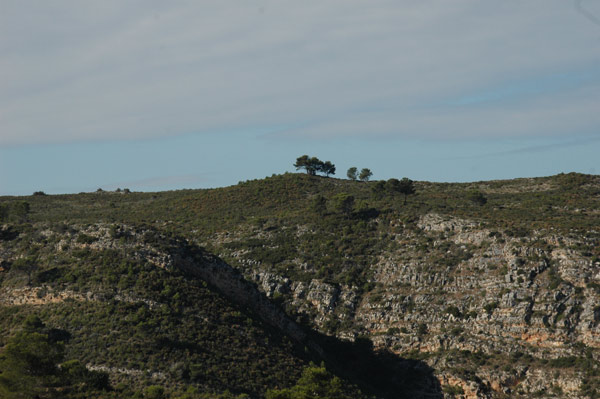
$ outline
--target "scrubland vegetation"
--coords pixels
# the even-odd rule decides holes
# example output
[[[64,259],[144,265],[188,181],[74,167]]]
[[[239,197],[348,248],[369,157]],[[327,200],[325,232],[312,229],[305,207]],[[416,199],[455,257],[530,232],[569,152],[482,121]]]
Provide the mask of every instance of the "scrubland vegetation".
[[[461,184],[414,182],[408,179],[381,181],[342,180],[306,174],[277,175],[224,188],[148,193],[102,191],[91,193],[0,198],[0,284],[4,294],[0,303],[0,392],[3,397],[194,398],[225,397],[305,398],[308,391],[320,390],[320,397],[393,397],[394,388],[410,386],[405,382],[392,382],[384,372],[399,360],[377,351],[369,337],[354,337],[352,345],[334,337],[352,329],[352,315],[326,320],[318,333],[309,314],[301,312],[286,295],[276,292],[271,298],[329,351],[321,357],[267,324],[257,314],[228,300],[216,289],[178,269],[165,267],[170,261],[152,258],[153,250],[177,259],[194,250],[218,255],[248,278],[252,273],[267,273],[307,285],[316,280],[335,286],[352,287],[354,293],[374,304],[385,303],[386,293],[373,277],[381,254],[411,250],[410,256],[426,259],[432,270],[452,270],[486,248],[459,244],[426,234],[416,224],[427,214],[476,220],[492,241],[527,239],[529,253],[518,266],[523,285],[528,280],[525,265],[543,261],[534,254],[549,244],[530,240],[535,231],[546,231],[593,263],[600,262],[600,177],[568,173],[551,177]],[[593,398],[598,387],[593,351],[582,347],[580,353],[552,358],[461,350],[447,351],[443,357],[458,376],[471,379],[478,367],[491,367],[507,373],[520,364],[565,370],[589,370],[580,389]],[[439,313],[462,321],[496,314],[502,297],[486,298],[479,312],[442,304]],[[424,324],[411,331],[390,326],[387,336],[429,336],[432,327]],[[569,286],[552,263],[543,276],[549,289]],[[383,376],[377,388],[376,374],[362,380],[339,364],[362,365]],[[406,312],[419,306],[410,300],[410,286],[400,286]],[[460,386],[431,387],[439,395],[462,395]],[[418,363],[438,354],[404,353],[404,358]],[[455,326],[442,333],[458,339],[465,331]],[[506,274],[505,266],[492,266],[488,273]],[[592,280],[583,289],[600,291]]]

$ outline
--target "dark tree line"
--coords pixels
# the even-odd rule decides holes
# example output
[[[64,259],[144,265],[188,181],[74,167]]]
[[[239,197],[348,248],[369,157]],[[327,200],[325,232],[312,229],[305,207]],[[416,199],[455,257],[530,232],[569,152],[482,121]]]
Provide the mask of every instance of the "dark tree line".
[[[316,157],[311,157],[308,155],[302,155],[296,159],[294,166],[297,170],[304,169],[308,175],[314,176],[318,173],[322,173],[326,176],[334,175],[336,171],[336,166],[329,161],[322,161]],[[352,180],[360,180],[365,182],[369,181],[373,174],[369,168],[364,168],[359,171],[356,167],[350,167],[347,172],[347,177]]]
[[[346,174],[349,179],[354,181],[358,179],[365,182],[370,180],[373,174],[369,168],[363,168],[359,173],[357,167],[352,167],[348,169],[347,174]]]
[[[322,161],[316,157],[309,157],[308,155],[304,155],[297,158],[296,162],[294,165],[297,170],[304,169],[306,173],[312,176],[316,175],[317,173],[321,173],[325,175],[325,176],[334,175],[336,170],[335,165],[328,161]]]
[[[12,202],[0,204],[0,222],[10,222],[8,221],[22,222],[26,220],[30,211],[30,203],[23,201],[16,201]]]
[[[68,340],[70,335],[67,331],[49,328],[36,316],[29,316],[25,321],[22,329],[7,340],[0,353],[0,397],[4,399],[19,399],[34,398],[43,399],[88,397],[87,393],[103,391],[111,388],[107,373],[87,370],[86,366],[75,360],[64,361],[64,341]]]
[[[386,181],[379,181],[373,186],[373,190],[378,196],[386,192],[394,194],[404,194],[404,204],[406,204],[408,195],[415,194],[415,189],[414,182],[410,179],[405,177],[400,180],[393,178]],[[299,156],[294,165],[297,170],[304,169],[308,175],[314,176],[318,173],[322,173],[327,176],[335,174],[336,167],[329,161],[324,162],[315,157],[311,157],[307,155]],[[368,168],[362,168],[359,172],[357,167],[350,167],[347,171],[346,175],[350,180],[368,182],[374,173]],[[346,214],[350,214],[355,198],[346,194],[344,198],[340,195],[334,200],[335,208]],[[471,195],[471,201],[481,204],[484,204],[486,200],[483,196]],[[325,199],[320,196],[315,205],[316,208],[325,209]]]
[[[400,180],[393,178],[386,181],[378,181],[374,187],[373,186],[373,191],[378,194],[383,194],[381,193],[388,192],[394,194],[404,194],[404,204],[406,204],[408,195],[415,194],[415,189],[414,182],[410,179],[405,177]]]

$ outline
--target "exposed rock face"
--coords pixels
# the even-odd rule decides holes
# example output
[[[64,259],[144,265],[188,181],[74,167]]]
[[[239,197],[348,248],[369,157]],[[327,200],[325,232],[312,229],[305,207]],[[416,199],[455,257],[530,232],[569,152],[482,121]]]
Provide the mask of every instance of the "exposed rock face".
[[[338,317],[342,319],[348,319],[354,312],[358,304],[359,298],[355,291],[352,287],[330,284],[314,279],[307,283],[303,282],[293,282],[288,278],[281,277],[275,274],[266,272],[259,272],[252,275],[251,280],[256,282],[262,291],[270,298],[281,298],[285,296],[291,297],[291,304],[300,313],[310,314],[314,316],[313,320],[316,324],[321,326],[332,317]]]
[[[419,353],[437,370],[440,384],[448,387],[448,395],[455,394],[467,398],[544,395],[577,398],[585,397],[580,388],[585,377],[581,370],[565,371],[560,364],[560,359],[598,358],[599,353],[593,350],[600,347],[600,294],[600,265],[578,248],[585,237],[559,237],[551,231],[536,231],[526,237],[515,237],[503,232],[492,231],[475,221],[430,214],[419,219],[414,230],[406,230],[396,238],[398,249],[381,253],[372,267],[375,290],[363,295],[354,287],[338,286],[313,279],[309,282],[297,282],[263,270],[259,265],[242,269],[268,297],[284,297],[286,306],[310,317],[316,327],[331,334],[331,320],[337,321],[336,335],[345,339],[368,333],[377,347],[386,348],[398,354]],[[471,368],[458,364],[448,353],[461,353]],[[475,363],[469,358],[480,354],[496,359]],[[240,262],[247,264],[253,260],[240,255]],[[418,245],[424,239],[428,239],[426,248]]]
[[[68,299],[83,301],[92,298],[93,294],[89,293],[84,294],[75,292],[69,290],[57,291],[43,287],[24,287],[26,288],[5,289],[0,292],[0,304],[9,306],[22,305],[42,305],[62,302]]]
[[[197,258],[180,258],[175,260],[175,266],[191,274],[199,277],[217,288],[229,298],[235,302],[251,309],[265,321],[269,324],[280,329],[299,342],[305,342],[307,336],[302,329],[282,311],[246,281],[240,273],[216,257],[210,257],[206,256],[201,259]],[[315,349],[322,352],[315,344],[309,343]]]
[[[306,334],[294,320],[301,317],[323,332],[347,339],[368,335],[376,347],[389,350],[401,356],[417,356],[436,370],[439,382],[448,397],[456,395],[466,398],[535,397],[588,398],[583,388],[591,377],[597,375],[600,343],[600,263],[585,251],[589,244],[587,235],[560,236],[552,231],[535,231],[528,236],[516,237],[505,231],[494,231],[476,221],[430,214],[420,218],[412,229],[406,228],[395,236],[396,247],[379,252],[370,265],[372,289],[366,290],[351,286],[326,282],[316,278],[300,281],[279,275],[265,268],[247,252],[237,249],[228,255],[238,260],[238,271],[218,258],[203,254],[191,255],[185,251],[165,251],[143,241],[144,231],[129,230],[123,226],[121,233],[132,238],[126,241],[116,239],[106,226],[99,225],[89,226],[80,230],[94,239],[89,242],[77,242],[72,238],[62,238],[56,245],[57,252],[74,248],[108,249],[129,247],[133,256],[165,269],[178,268],[205,280],[236,302],[251,309],[268,323],[322,353],[320,348],[307,340]],[[7,305],[38,305],[69,300],[102,300],[101,294],[54,290],[41,287],[23,287],[0,292],[0,303]],[[113,291],[111,298],[119,301],[144,302],[151,307],[157,304],[150,299],[128,297]],[[5,253],[0,246],[0,261],[14,261],[18,254]],[[217,242],[235,242],[236,236],[215,236]]]
[[[34,287],[30,287],[7,289],[0,290],[0,304],[7,306],[30,305],[44,305],[63,302],[68,300],[81,301],[104,301],[110,298],[117,301],[131,303],[144,303],[150,308],[157,307],[158,302],[148,299],[135,297],[127,294],[119,293],[112,293],[109,295],[97,293],[89,291],[83,293],[70,290],[58,290],[52,287],[44,286],[38,286]]]

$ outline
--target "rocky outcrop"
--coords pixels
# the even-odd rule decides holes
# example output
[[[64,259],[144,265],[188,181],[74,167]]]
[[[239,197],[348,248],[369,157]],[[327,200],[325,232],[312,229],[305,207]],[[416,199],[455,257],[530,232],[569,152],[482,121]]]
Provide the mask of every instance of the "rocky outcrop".
[[[593,231],[562,236],[551,230],[532,231],[526,236],[515,236],[508,231],[491,229],[481,222],[434,214],[423,215],[413,226],[404,226],[401,221],[392,222],[403,228],[394,234],[395,246],[380,251],[371,258],[369,289],[324,281],[312,276],[298,280],[278,274],[251,257],[251,252],[237,248],[225,254],[236,261],[229,263],[182,240],[172,240],[153,231],[119,226],[117,230],[100,224],[81,227],[54,240],[56,251],[114,249],[127,250],[131,257],[168,270],[177,269],[209,283],[232,301],[251,310],[266,323],[284,332],[294,340],[323,355],[324,350],[311,340],[297,321],[299,317],[324,333],[346,339],[368,336],[376,348],[388,350],[402,357],[418,357],[434,368],[448,398],[453,395],[466,398],[547,397],[585,398],[582,388],[598,371],[598,365],[586,369],[575,364],[596,364],[600,357],[600,262],[586,250],[598,235]],[[103,293],[77,292],[46,287],[19,287],[0,292],[0,305],[41,305],[69,300],[86,301],[110,299],[129,302],[142,302],[151,308],[159,304],[147,298],[137,298],[119,292]],[[238,239],[234,233],[215,236],[215,243],[233,243]],[[2,250],[2,261],[8,265],[19,255]],[[291,260],[303,270],[314,268],[300,258]],[[269,238],[273,233],[256,231]],[[41,232],[51,239],[53,232]],[[297,234],[310,234],[300,228]],[[91,238],[77,239],[82,234]]]
[[[245,280],[241,273],[216,257],[204,254],[198,254],[194,257],[176,257],[173,264],[185,272],[202,279],[215,287],[228,298],[238,304],[251,310],[269,324],[283,331],[298,342],[309,344],[316,350],[322,353],[321,349],[314,343],[306,342],[307,337],[304,331],[280,309],[265,297],[256,287]]]
[[[118,292],[101,293],[89,291],[85,292],[78,292],[70,290],[62,290],[49,286],[32,286],[34,287],[10,288],[2,288],[0,291],[0,305],[8,306],[31,305],[38,306],[65,302],[69,300],[76,301],[105,301],[110,299],[121,302],[134,303],[143,303],[151,309],[159,305],[157,302],[149,299],[136,297],[129,294],[117,291]]]
[[[586,236],[561,237],[552,231],[534,231],[526,236],[514,236],[508,231],[494,231],[479,222],[429,213],[418,220],[415,229],[404,228],[394,239],[401,243],[395,251],[382,251],[371,266],[375,290],[362,294],[356,287],[340,286],[313,279],[309,281],[294,281],[264,269],[245,254],[237,254],[247,276],[270,298],[277,298],[290,308],[309,317],[315,327],[345,339],[368,334],[376,346],[390,350],[401,356],[419,352],[437,372],[441,386],[447,386],[448,393],[467,398],[481,398],[511,396],[551,395],[582,399],[581,387],[584,376],[576,369],[562,367],[559,359],[577,359],[586,356],[600,357],[593,349],[600,347],[600,264],[577,247],[584,247]],[[461,367],[447,360],[451,353],[461,353],[466,359]],[[477,355],[492,358],[482,364]],[[339,326],[334,332],[329,329],[332,325]]]
[[[268,298],[275,299],[287,296],[291,298],[291,304],[298,312],[315,316],[312,320],[321,327],[333,316],[342,320],[350,319],[359,303],[359,298],[354,287],[326,283],[316,279],[312,279],[308,282],[296,281],[267,272],[261,272],[250,275],[251,281],[255,282]]]

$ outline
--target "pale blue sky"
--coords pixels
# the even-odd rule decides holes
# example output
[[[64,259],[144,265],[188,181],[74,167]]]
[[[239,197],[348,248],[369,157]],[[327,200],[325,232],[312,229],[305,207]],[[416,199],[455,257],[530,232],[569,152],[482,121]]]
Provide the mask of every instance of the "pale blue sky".
[[[349,166],[372,168],[375,180],[406,176],[429,181],[467,181],[547,175],[563,172],[599,173],[600,165],[600,2],[589,0],[507,0],[500,2],[473,0],[308,0],[304,2],[266,0],[174,1],[109,0],[92,4],[75,1],[32,2],[25,0],[4,0],[0,8],[0,195],[92,191],[99,187],[106,189],[158,190],[221,186],[292,170],[295,158],[306,153],[337,164],[339,178]]]
[[[378,138],[357,138],[321,140],[293,138],[273,139],[256,133],[230,132],[226,135],[222,134],[207,135],[193,134],[172,138],[92,143],[51,144],[0,149],[3,170],[11,170],[8,165],[19,165],[19,173],[7,173],[3,178],[3,185],[12,189],[2,194],[30,194],[34,191],[42,190],[48,193],[66,193],[104,189],[128,188],[141,191],[152,191],[232,185],[244,180],[266,177],[274,173],[296,172],[292,165],[296,157],[305,153],[333,162],[337,167],[337,177],[345,177],[345,172],[350,166],[369,167],[374,173],[373,179],[384,179],[407,176],[418,180],[441,181],[468,181],[543,176],[572,171],[595,174],[599,172],[598,156],[600,145],[600,137],[537,139],[499,139],[429,140]]]

